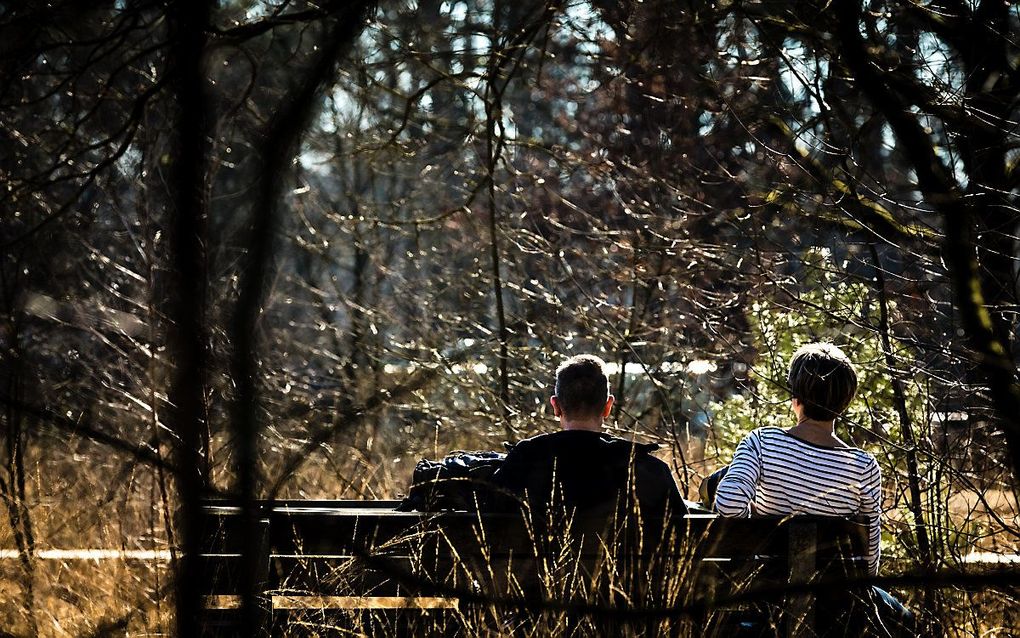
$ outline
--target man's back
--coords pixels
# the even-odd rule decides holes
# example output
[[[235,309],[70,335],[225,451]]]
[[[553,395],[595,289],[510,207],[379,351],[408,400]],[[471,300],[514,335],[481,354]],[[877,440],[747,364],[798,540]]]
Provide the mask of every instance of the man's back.
[[[658,446],[651,444],[639,444],[598,432],[581,430],[565,430],[522,440],[510,450],[504,463],[492,479],[498,487],[525,500],[533,513],[547,513],[550,506],[579,514],[612,512],[618,505],[632,503],[631,494],[635,495],[643,516],[661,516],[666,513],[683,514],[686,508],[667,465],[649,454]]]

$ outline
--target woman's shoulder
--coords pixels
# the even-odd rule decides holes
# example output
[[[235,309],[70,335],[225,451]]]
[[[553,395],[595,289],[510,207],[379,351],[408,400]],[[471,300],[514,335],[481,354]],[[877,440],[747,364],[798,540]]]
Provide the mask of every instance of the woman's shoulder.
[[[766,426],[749,431],[741,440],[741,444],[755,448],[760,450],[764,447],[768,440],[782,435],[783,431],[780,427]]]
[[[879,472],[879,465],[875,456],[866,450],[856,447],[850,448],[855,454],[857,461],[863,466],[865,470],[869,471]]]
[[[783,436],[785,435],[785,431],[783,428],[775,426],[763,426],[752,431],[748,436],[753,436],[760,440],[768,439]]]
[[[871,453],[859,447],[853,446],[846,446],[848,447],[832,448],[832,449],[848,455],[853,459],[853,464],[857,471],[866,477],[876,478],[880,476],[880,471],[878,462],[875,456]]]
[[[784,430],[781,428],[773,426],[764,426],[751,430],[742,437],[742,441],[755,442],[760,442],[778,436],[782,436]]]

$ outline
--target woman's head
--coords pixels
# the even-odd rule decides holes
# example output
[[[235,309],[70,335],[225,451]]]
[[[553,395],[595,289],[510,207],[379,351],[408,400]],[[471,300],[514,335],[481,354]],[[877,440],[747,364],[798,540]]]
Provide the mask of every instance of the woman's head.
[[[788,380],[788,385],[794,399],[798,400],[803,407],[803,416],[810,419],[824,421],[832,421],[848,407],[855,394],[858,384],[857,374],[848,357],[836,346],[828,343],[817,342],[805,345],[798,349],[791,358]]]

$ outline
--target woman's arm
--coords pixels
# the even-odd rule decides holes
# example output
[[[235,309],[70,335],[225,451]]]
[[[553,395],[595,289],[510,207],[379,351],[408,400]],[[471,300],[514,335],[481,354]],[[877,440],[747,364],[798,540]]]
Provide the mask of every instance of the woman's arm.
[[[723,517],[750,517],[753,513],[753,502],[756,488],[761,472],[761,443],[756,431],[746,436],[737,447],[727,473],[719,483],[715,498],[715,508]]]
[[[870,575],[878,575],[880,556],[881,518],[882,507],[881,474],[876,460],[869,455],[869,463],[861,483],[861,514],[866,518],[869,528],[868,557],[868,570]]]

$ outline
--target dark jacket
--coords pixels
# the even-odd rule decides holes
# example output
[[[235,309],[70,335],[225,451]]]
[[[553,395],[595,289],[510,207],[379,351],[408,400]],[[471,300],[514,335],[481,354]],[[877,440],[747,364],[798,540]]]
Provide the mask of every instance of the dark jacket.
[[[510,449],[503,464],[494,474],[493,481],[497,487],[527,503],[533,512],[548,512],[550,505],[580,514],[609,512],[624,505],[632,510],[635,495],[643,517],[686,513],[686,507],[667,464],[651,455],[658,445],[636,443],[602,433],[576,430],[566,430],[522,440]]]

